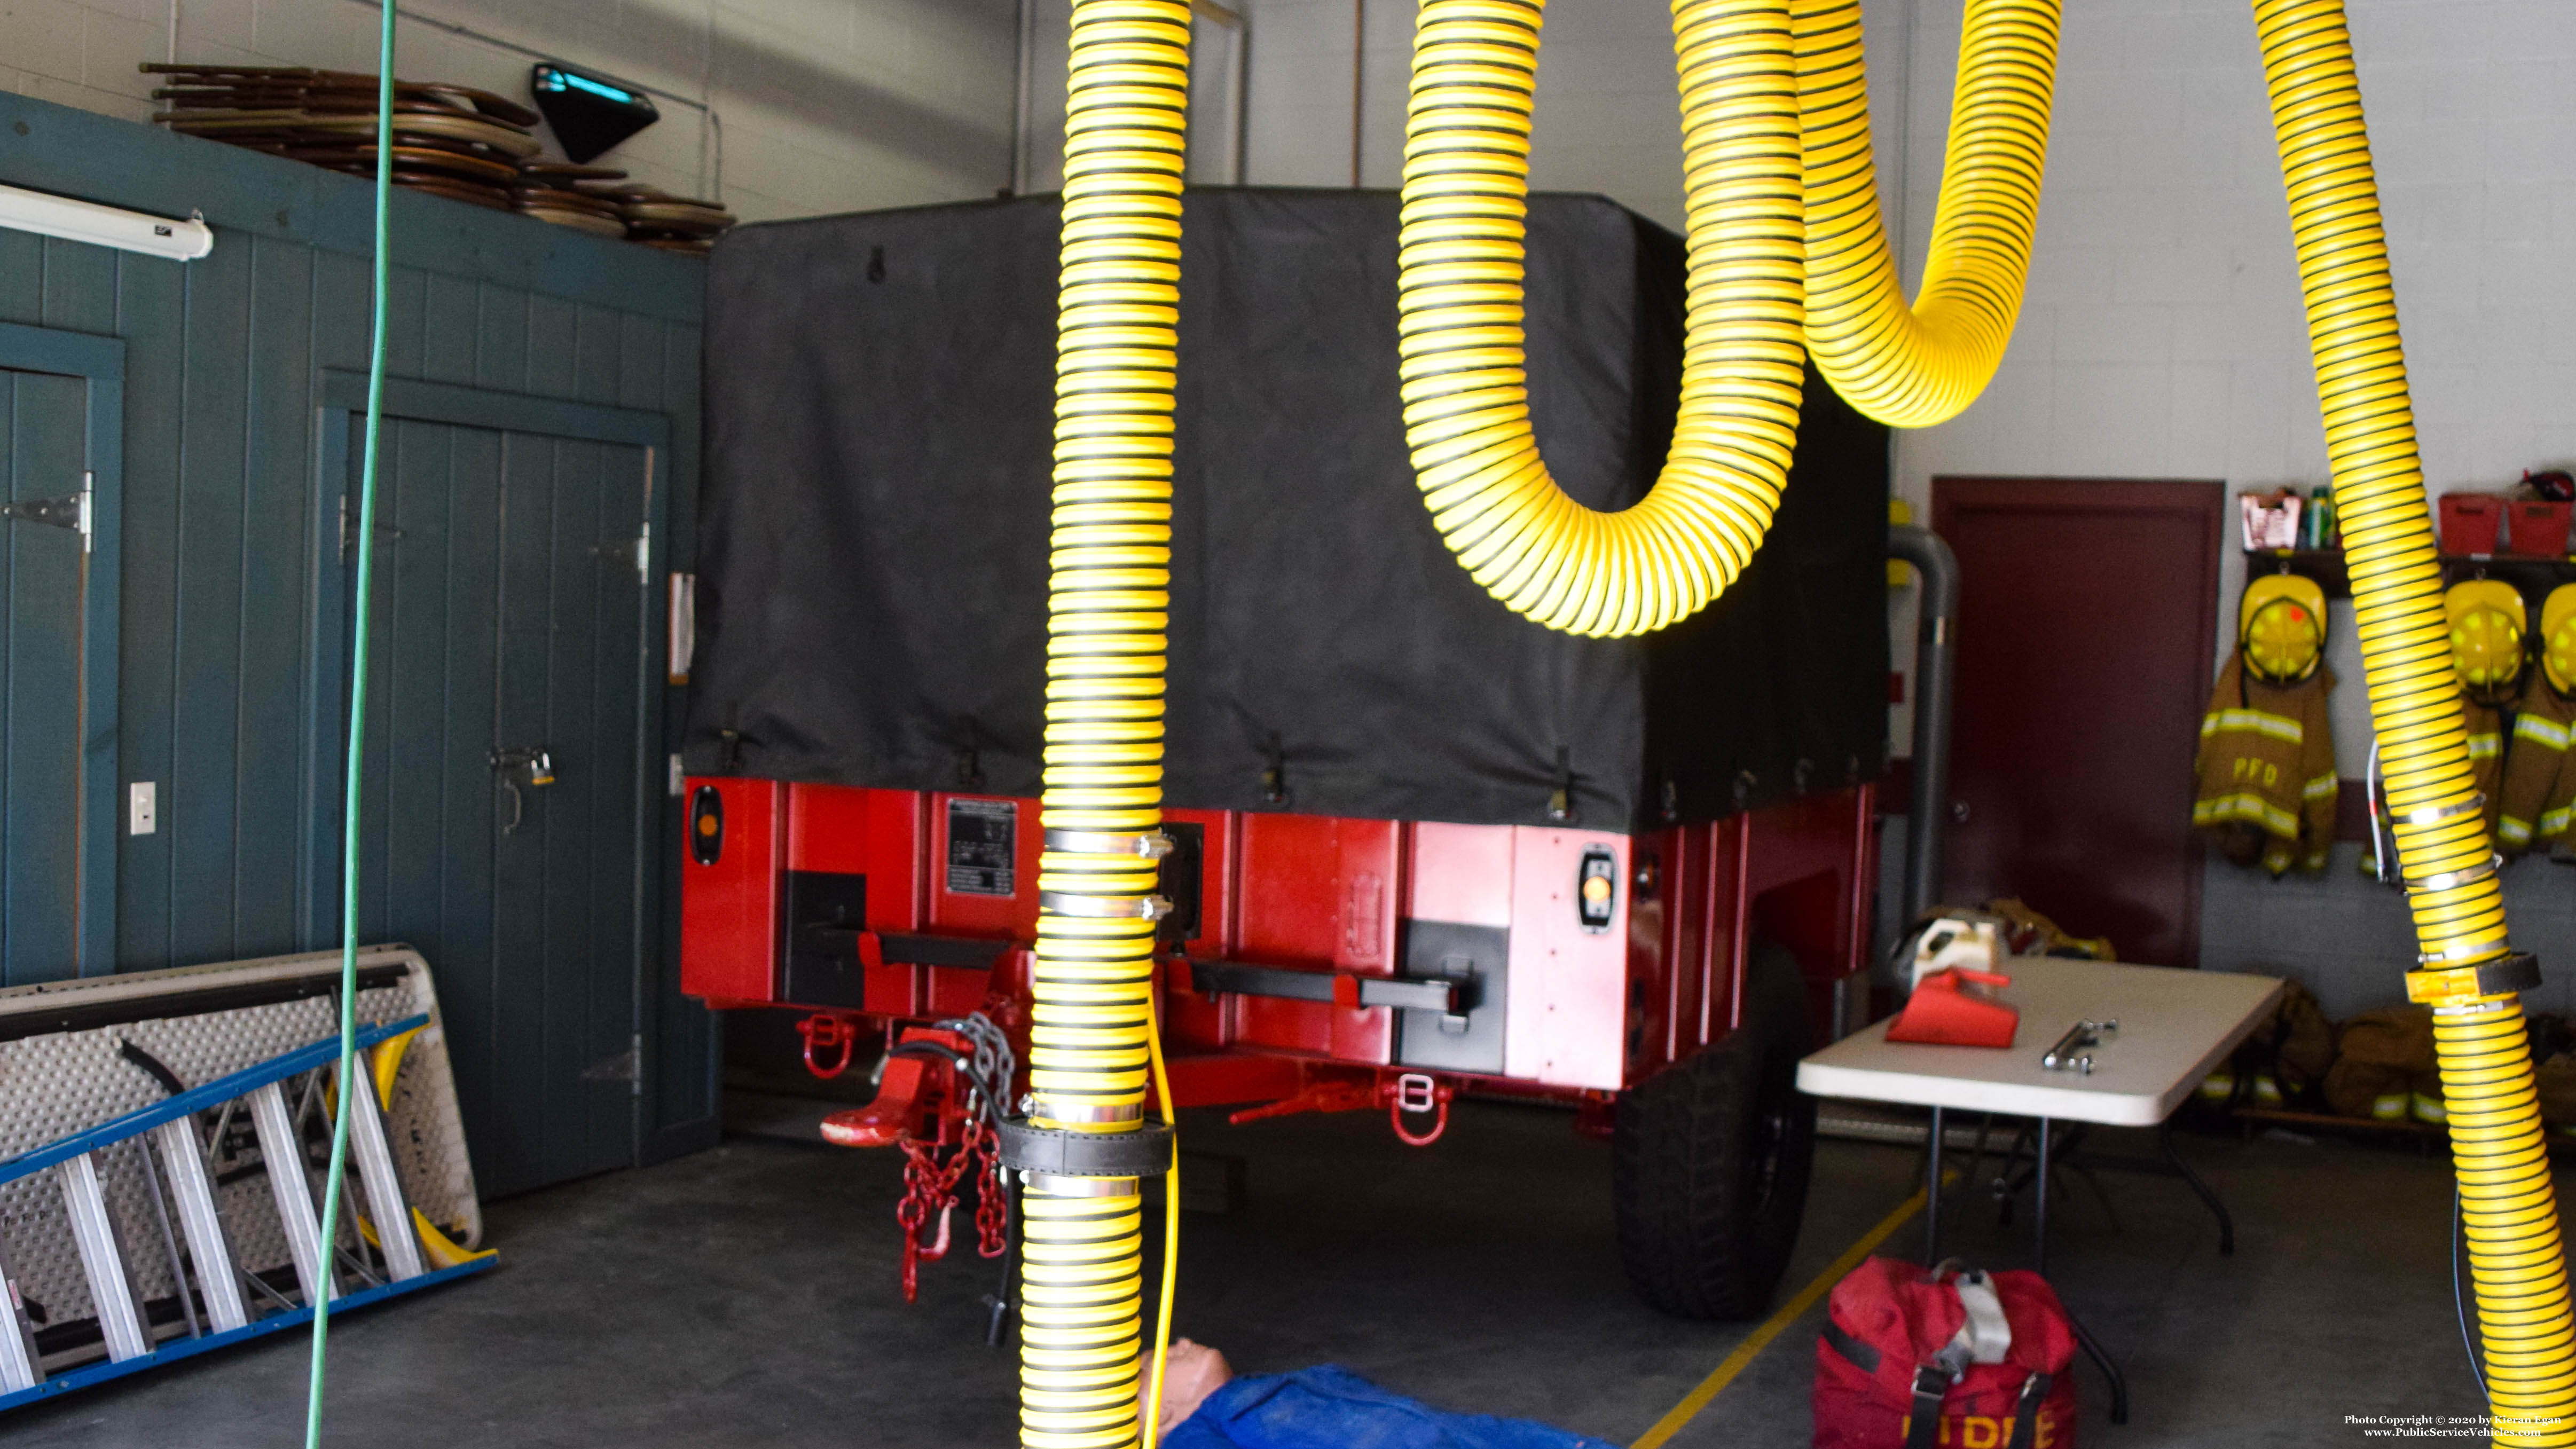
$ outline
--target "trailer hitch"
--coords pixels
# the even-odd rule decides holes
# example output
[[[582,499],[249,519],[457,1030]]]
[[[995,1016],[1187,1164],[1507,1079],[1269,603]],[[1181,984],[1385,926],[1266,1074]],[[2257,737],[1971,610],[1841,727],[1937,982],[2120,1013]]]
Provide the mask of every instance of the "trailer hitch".
[[[1314,1083],[1291,1097],[1230,1113],[1228,1121],[1235,1126],[1261,1119],[1315,1112],[1324,1113],[1386,1108],[1394,1135],[1408,1146],[1428,1147],[1444,1135],[1455,1088],[1424,1073],[1404,1072],[1390,1077],[1382,1075],[1374,1082],[1335,1079]],[[1410,1131],[1405,1121],[1408,1115],[1436,1114],[1434,1124],[1426,1134]]]

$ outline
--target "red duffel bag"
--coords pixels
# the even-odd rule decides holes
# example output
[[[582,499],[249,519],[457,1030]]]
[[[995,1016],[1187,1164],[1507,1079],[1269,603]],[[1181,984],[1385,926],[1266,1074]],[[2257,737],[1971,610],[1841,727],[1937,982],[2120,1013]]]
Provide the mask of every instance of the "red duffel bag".
[[[2077,1402],[2070,1364],[2077,1342],[2056,1294],[2039,1274],[2021,1271],[1986,1273],[1945,1264],[1934,1270],[1892,1258],[1872,1258],[1834,1287],[1819,1347],[1813,1403],[1815,1449],[2074,1449]]]

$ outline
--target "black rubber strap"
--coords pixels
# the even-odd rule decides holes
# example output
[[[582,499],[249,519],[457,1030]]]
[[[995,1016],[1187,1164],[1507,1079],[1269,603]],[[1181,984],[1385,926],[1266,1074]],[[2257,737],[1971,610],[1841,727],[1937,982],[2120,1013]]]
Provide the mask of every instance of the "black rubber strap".
[[[1925,1364],[1917,1368],[1914,1377],[1905,1449],[1938,1449],[1941,1423],[1941,1406],[1951,1382],[1949,1375],[1937,1365]]]
[[[1071,1177],[1140,1178],[1161,1176],[1171,1167],[1174,1131],[1163,1123],[1150,1120],[1131,1130],[1115,1132],[1086,1132],[1035,1127],[1020,1119],[1005,1119],[1000,1126],[1000,1153],[1003,1166],[1013,1170]]]
[[[2013,1430],[2008,1443],[2011,1449],[2028,1449],[2036,1443],[2037,1418],[2054,1381],[2051,1374],[2035,1371],[2027,1379],[2019,1397]]]
[[[1823,1341],[1864,1373],[1875,1374],[1881,1361],[1881,1354],[1877,1348],[1853,1337],[1828,1317],[1822,1331]]]

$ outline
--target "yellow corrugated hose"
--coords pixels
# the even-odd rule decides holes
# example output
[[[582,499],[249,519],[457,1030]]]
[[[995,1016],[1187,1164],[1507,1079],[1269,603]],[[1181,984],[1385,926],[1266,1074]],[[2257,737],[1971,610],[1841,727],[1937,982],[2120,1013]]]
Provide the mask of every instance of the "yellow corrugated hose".
[[[1603,515],[1570,502],[1547,475],[1528,421],[1522,299],[1528,145],[1541,8],[1536,0],[1424,0],[1406,150],[1400,289],[1404,417],[1426,501],[1460,561],[1503,602],[1547,626],[1595,636],[1643,633],[1685,618],[1720,593],[1761,543],[1795,443],[1803,339],[1854,404],[1903,424],[1952,416],[1990,376],[2017,307],[2042,154],[2057,10],[2048,0],[1971,0],[1940,227],[1950,248],[1917,312],[1902,317],[1866,167],[1865,98],[1850,0],[1785,0],[1675,0],[1690,228],[1689,330],[1676,441],[1658,484],[1635,508]],[[1134,1131],[1152,1058],[1153,860],[1158,839],[1174,386],[1189,23],[1186,0],[1076,0],[1069,91],[1040,919],[1030,1068],[1040,1125]],[[2372,706],[2422,955],[2409,994],[2436,1007],[2436,1029],[2499,1444],[2576,1445],[2576,1339],[2537,1104],[2498,886],[2462,733],[2373,176],[2341,0],[2254,0],[2286,181]],[[1137,1440],[1141,1281],[1136,1180],[1031,1179],[1025,1203],[1022,1444],[1052,1449],[1123,1449]]]
[[[2492,849],[2474,786],[2448,642],[2436,550],[2423,484],[2375,180],[2342,0],[2254,0],[2255,14],[2281,157],[2369,692],[2401,864],[2422,952],[2408,994],[2435,1007],[2435,1032],[2498,1444],[2576,1445],[2576,1344],[2554,1194],[2519,995],[2489,973],[2512,956]]]
[[[1187,0],[1077,0],[1073,12],[1062,229],[1048,658],[1038,936],[1032,973],[1031,1118],[1040,1126],[1117,1133],[1139,1128],[1150,1051],[1167,627],[1173,426],[1190,23]],[[1138,1442],[1141,1278],[1138,1181],[1028,1175],[1023,1201],[1021,1444],[1039,1449],[1123,1449]]]
[[[1425,0],[1419,15],[1406,155],[1400,285],[1402,399],[1417,475],[1437,525],[1463,565],[1500,601],[1542,624],[1583,635],[1627,635],[1661,628],[1701,608],[1729,584],[1766,532],[1795,441],[1801,337],[1837,390],[1866,414],[1915,427],[1956,415],[1992,377],[2020,303],[2044,158],[2059,9],[2053,0],[1970,0],[1933,257],[1921,306],[1905,309],[1875,201],[1855,0],[1673,0],[1687,175],[1690,284],[1684,381],[1675,443],[1658,484],[1635,508],[1608,515],[1572,503],[1547,474],[1529,423],[1522,296],[1528,155],[1542,0]],[[2432,1004],[2499,1444],[2576,1444],[2576,1336],[2502,899],[2466,753],[2370,158],[2341,0],[2253,0],[2283,164],[2372,707],[2421,951],[2409,996]]]
[[[1793,0],[1806,180],[1806,345],[1820,372],[1857,411],[1892,426],[1925,427],[1954,418],[1980,395],[2001,361],[2022,301],[2045,163],[2059,33],[2059,0],[1969,0],[1964,9],[1960,59],[1938,203],[1918,300],[1908,308],[1880,211],[1870,135],[1861,8],[1857,0]]]
[[[1829,381],[1860,411],[1895,425],[1924,426],[1956,416],[1991,380],[2019,311],[2044,164],[2058,25],[2057,0],[1970,0],[1955,115],[1921,304],[1906,306],[1877,205],[1857,0],[1678,0],[1673,11],[1684,129],[1690,270],[1688,342],[1676,438],[1657,485],[1640,504],[1613,515],[1572,502],[1549,475],[1528,422],[1523,291],[1528,153],[1543,0],[1427,0],[1419,12],[1405,160],[1400,272],[1403,401],[1417,479],[1444,537],[1476,579],[1507,605],[1549,627],[1591,636],[1653,632],[1697,611],[1730,584],[1766,533],[1794,445],[1804,343]]]
[[[1803,378],[1804,236],[1796,64],[1786,0],[1682,0],[1673,13],[1682,94],[1689,235],[1688,336],[1674,442],[1657,484],[1637,505],[1601,514],[1569,499],[1549,475],[1532,432],[1527,394],[1523,289],[1528,154],[1541,13],[1537,0],[1425,0],[1419,12],[1403,182],[1399,285],[1402,399],[1413,465],[1438,529],[1475,579],[1508,606],[1546,626],[1582,635],[1622,636],[1659,630],[1698,611],[1733,581],[1767,531],[1794,447]]]

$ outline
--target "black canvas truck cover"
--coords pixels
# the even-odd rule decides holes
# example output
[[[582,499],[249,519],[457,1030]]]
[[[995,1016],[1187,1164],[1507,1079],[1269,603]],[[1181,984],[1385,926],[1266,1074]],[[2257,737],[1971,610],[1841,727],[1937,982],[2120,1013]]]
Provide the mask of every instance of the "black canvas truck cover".
[[[1576,822],[1595,829],[1652,830],[1875,778],[1885,756],[1887,437],[1809,376],[1795,468],[1767,543],[1724,597],[1685,624],[1641,639],[1591,641],[1540,628],[1496,603],[1455,563],[1421,501],[1405,447],[1397,382],[1395,195],[1381,192],[1211,188],[1186,198],[1168,708],[1167,799],[1171,806],[1494,824],[1542,824],[1569,777]],[[710,262],[705,349],[706,457],[687,767],[694,772],[893,788],[1036,795],[1040,789],[1058,209],[1052,196],[746,226],[725,237]],[[1681,349],[1684,248],[1671,233],[1596,196],[1539,195],[1529,208],[1529,366],[1537,439],[1557,479],[1575,499],[1602,509],[1631,505],[1654,481],[1674,423]]]

